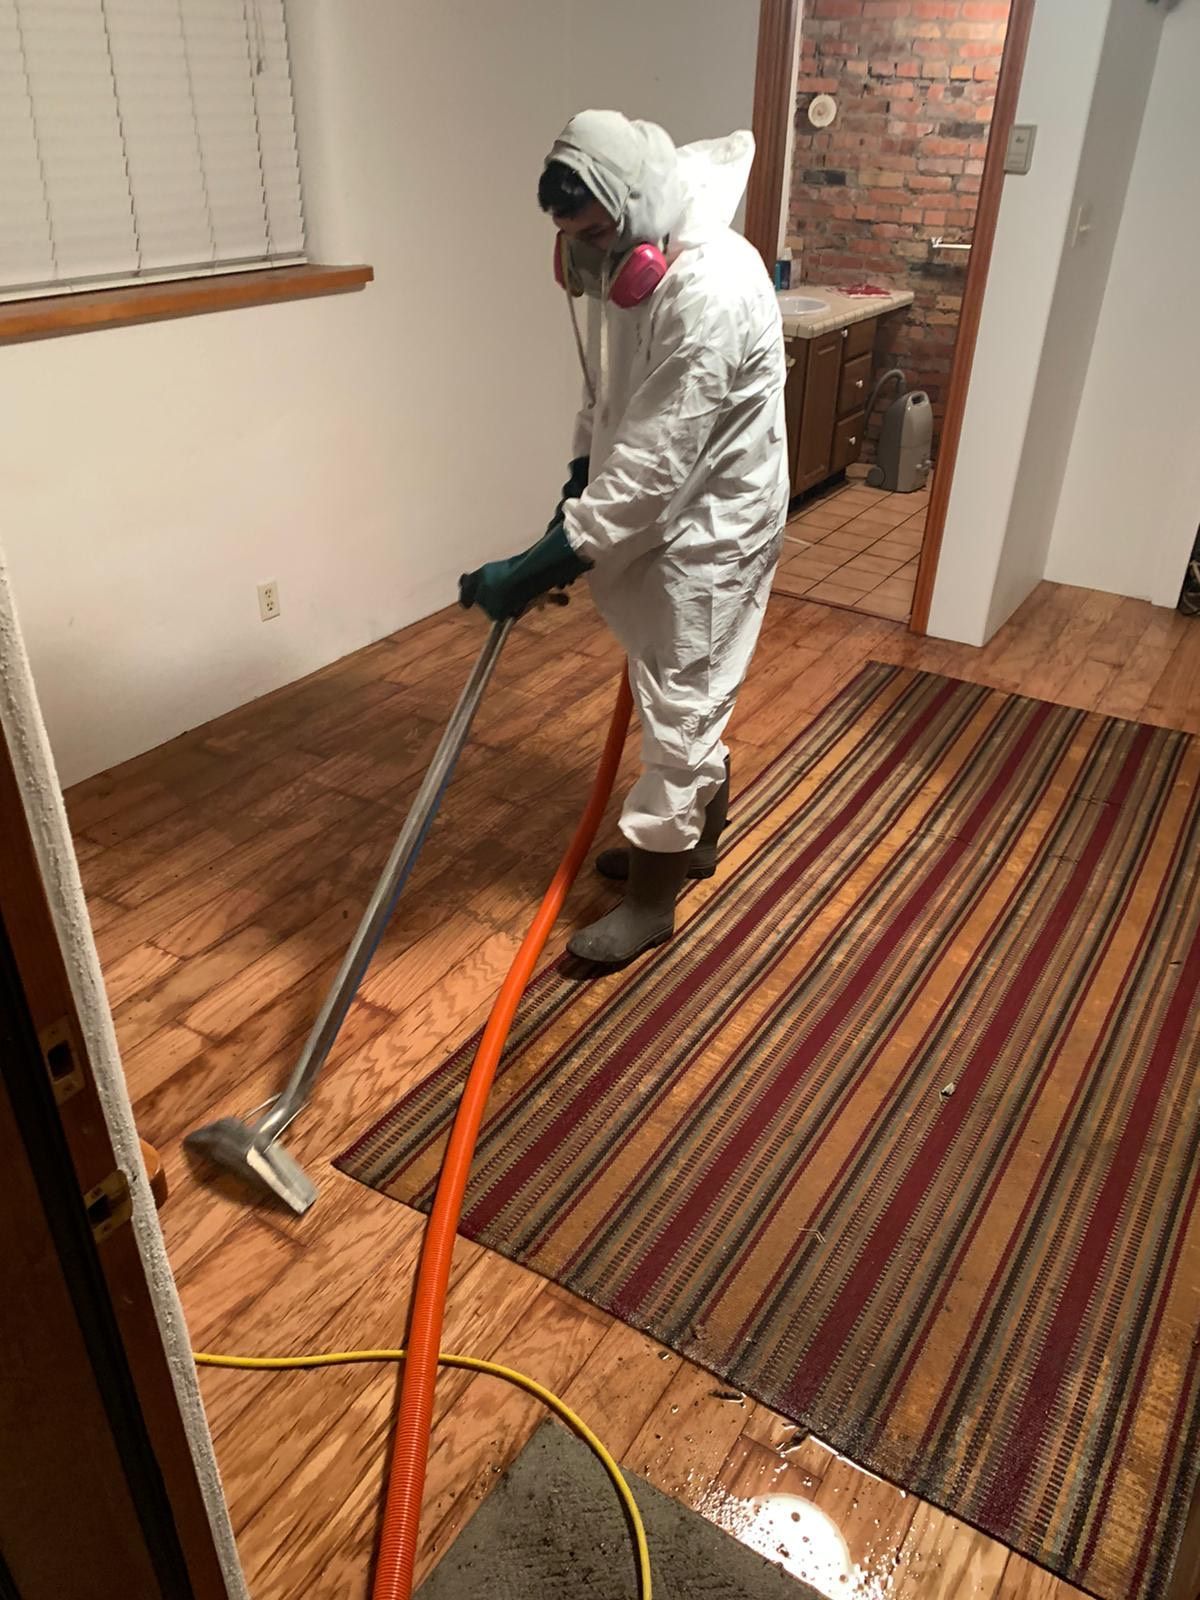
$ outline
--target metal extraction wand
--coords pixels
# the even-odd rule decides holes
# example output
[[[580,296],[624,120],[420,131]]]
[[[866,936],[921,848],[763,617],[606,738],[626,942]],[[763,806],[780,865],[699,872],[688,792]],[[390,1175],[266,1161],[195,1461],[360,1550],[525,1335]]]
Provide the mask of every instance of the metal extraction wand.
[[[477,660],[358,927],[287,1084],[263,1115],[252,1121],[226,1116],[190,1132],[183,1141],[187,1148],[200,1153],[303,1214],[315,1201],[318,1190],[279,1139],[306,1103],[424,843],[512,624],[511,620],[495,623]]]

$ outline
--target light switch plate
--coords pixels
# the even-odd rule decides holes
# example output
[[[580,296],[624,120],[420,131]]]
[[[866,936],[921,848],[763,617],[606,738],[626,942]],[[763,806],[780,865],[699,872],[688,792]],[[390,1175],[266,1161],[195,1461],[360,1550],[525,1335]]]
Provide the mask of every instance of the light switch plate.
[[[1007,175],[1027,175],[1031,169],[1037,130],[1037,126],[1030,124],[1015,124],[1011,131],[1005,156],[1004,170]]]

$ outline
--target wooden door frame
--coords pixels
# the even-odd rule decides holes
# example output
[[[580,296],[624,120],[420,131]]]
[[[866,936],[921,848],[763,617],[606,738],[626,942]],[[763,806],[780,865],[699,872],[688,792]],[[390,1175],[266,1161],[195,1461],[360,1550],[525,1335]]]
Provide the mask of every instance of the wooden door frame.
[[[0,1353],[21,1353],[36,1332],[87,1413],[96,1455],[110,1461],[107,1525],[92,1529],[91,1554],[108,1540],[110,1576],[140,1566],[144,1594],[147,1561],[166,1600],[227,1600],[228,1592],[132,1221],[127,1185],[112,1145],[8,739],[0,724],[0,1040],[0,1126],[5,1158],[24,1197],[19,1227],[43,1242],[54,1326],[30,1329],[30,1307],[8,1300],[0,1309]],[[18,1454],[25,1532],[70,1529],[72,1497],[88,1495],[85,1439],[69,1437],[47,1406],[46,1426],[39,1427],[40,1453]],[[21,1574],[9,1574],[19,1594],[39,1597],[49,1576],[33,1547]]]
[[[744,235],[760,252],[768,271],[772,271],[777,258],[790,142],[794,139],[794,71],[803,0],[760,0],[752,127],[756,149],[746,195]]]
[[[1005,178],[1004,157],[1016,112],[1036,0],[1012,0],[973,232],[973,245],[967,271],[932,492],[930,497],[909,627],[913,634],[926,634],[953,482]],[[793,68],[803,0],[761,0],[753,120],[757,152],[747,193],[745,233],[771,269],[777,254],[789,140],[793,135]]]

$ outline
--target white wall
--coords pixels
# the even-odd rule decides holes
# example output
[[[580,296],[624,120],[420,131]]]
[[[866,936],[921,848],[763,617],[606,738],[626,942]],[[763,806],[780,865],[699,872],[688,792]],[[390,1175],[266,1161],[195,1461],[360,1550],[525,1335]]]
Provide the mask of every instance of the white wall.
[[[4,534],[45,714],[63,780],[69,783],[151,746],[453,601],[462,569],[522,544],[541,531],[563,477],[579,380],[562,303],[550,286],[548,224],[535,207],[536,182],[548,144],[574,109],[602,103],[661,120],[680,141],[727,132],[751,121],[758,0],[702,8],[679,0],[624,0],[605,8],[575,0],[437,0],[288,0],[305,194],[314,257],[374,264],[378,280],[360,294],[8,347],[0,368],[0,480],[4,485]],[[282,617],[260,623],[255,588],[279,580]]]
[[[1155,67],[1164,16],[1162,7],[1124,1],[1111,10],[1069,215],[1068,234],[1055,289],[986,630],[990,637],[1042,579],[1090,360]],[[1075,221],[1085,206],[1089,227],[1074,244]]]
[[[1200,320],[1194,295],[1200,276],[1200,101],[1195,84],[1200,58],[1200,4],[1190,0],[1166,19],[1157,66],[1070,456],[1045,576],[1174,606],[1200,518]]]
[[[591,108],[614,109],[661,124],[678,144],[721,136],[752,124],[759,10],[758,0],[724,0],[711,6],[695,0],[568,0],[570,55],[569,79],[573,111]],[[740,229],[744,216],[744,200],[733,219]]]
[[[563,477],[576,387],[562,307],[549,285],[547,226],[533,198],[544,152],[571,108],[565,77],[566,21],[561,0],[508,0],[504,3],[293,0],[297,90],[314,242],[337,259],[371,261],[378,279],[360,295],[235,312],[7,347],[0,365],[0,481],[4,486],[4,536],[44,710],[61,775],[69,783],[310,670],[452,600],[461,569],[537,536]],[[255,586],[278,579],[283,616],[260,623]]]
[[[678,143],[719,136],[752,125],[759,0],[721,0],[717,5],[691,0],[568,0],[570,23],[570,85],[573,110],[592,108],[614,109],[662,124]]]
[[[929,631],[936,636],[979,644],[985,637],[1066,231],[1109,6],[1092,0],[1060,0],[1036,5],[1019,101],[1018,120],[1039,125],[1032,173],[1005,181],[959,450],[929,620]]]

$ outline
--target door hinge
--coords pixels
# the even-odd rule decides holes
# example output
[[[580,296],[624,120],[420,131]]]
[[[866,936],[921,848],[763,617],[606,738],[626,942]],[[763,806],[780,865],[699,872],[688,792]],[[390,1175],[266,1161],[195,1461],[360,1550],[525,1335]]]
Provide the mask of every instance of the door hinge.
[[[84,1201],[89,1223],[96,1241],[101,1242],[130,1218],[132,1210],[131,1194],[125,1174],[118,1168],[100,1183],[85,1193]]]
[[[84,1085],[83,1071],[77,1052],[70,1022],[64,1016],[43,1028],[39,1035],[39,1043],[56,1102],[61,1104],[80,1091]]]

